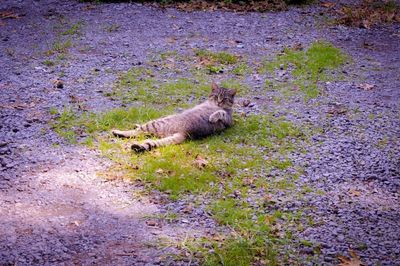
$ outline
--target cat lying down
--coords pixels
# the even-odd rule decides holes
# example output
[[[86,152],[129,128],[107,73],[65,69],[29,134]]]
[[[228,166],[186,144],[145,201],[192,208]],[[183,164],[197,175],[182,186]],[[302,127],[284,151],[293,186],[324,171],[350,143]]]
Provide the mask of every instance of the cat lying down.
[[[212,91],[206,101],[190,109],[186,110],[181,113],[160,118],[141,125],[136,125],[135,129],[126,131],[112,130],[112,134],[115,136],[128,138],[137,136],[140,134],[151,134],[161,138],[156,140],[147,139],[142,143],[133,143],[131,147],[135,152],[140,152],[149,151],[154,148],[172,144],[180,144],[186,139],[196,139],[205,137],[221,131],[229,127],[233,124],[232,111],[236,90],[223,88],[214,83],[211,84]]]

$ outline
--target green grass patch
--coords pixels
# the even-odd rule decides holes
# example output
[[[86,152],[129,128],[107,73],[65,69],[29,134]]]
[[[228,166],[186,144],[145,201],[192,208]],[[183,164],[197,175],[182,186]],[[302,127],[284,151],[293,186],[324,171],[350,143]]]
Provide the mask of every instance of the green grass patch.
[[[180,145],[167,146],[142,154],[135,154],[130,149],[130,145],[133,140],[115,138],[109,133],[112,128],[131,129],[134,124],[141,123],[176,112],[178,108],[190,107],[205,99],[211,90],[209,78],[203,67],[199,72],[183,71],[179,75],[175,69],[166,68],[164,63],[192,70],[189,62],[197,62],[173,51],[160,53],[149,62],[131,69],[119,75],[109,96],[126,104],[135,103],[135,107],[124,109],[115,109],[101,113],[82,112],[77,108],[67,107],[61,110],[51,109],[54,120],[51,124],[55,131],[73,143],[80,143],[90,148],[99,150],[103,155],[117,164],[116,168],[126,177],[141,183],[150,191],[156,189],[165,193],[172,200],[180,200],[191,194],[197,202],[202,202],[218,223],[231,229],[231,233],[221,240],[195,239],[188,248],[191,254],[201,254],[203,265],[248,265],[260,263],[275,265],[286,251],[282,248],[285,244],[294,242],[291,229],[281,229],[300,220],[296,213],[280,212],[276,201],[267,195],[290,194],[296,190],[295,182],[301,171],[290,159],[289,153],[302,151],[300,147],[308,134],[305,127],[298,126],[284,118],[270,112],[262,115],[235,116],[235,125],[221,133],[201,140],[189,140]],[[237,89],[240,96],[246,95],[251,89],[236,78],[246,72],[247,66],[225,54],[216,56],[208,51],[201,50],[197,56],[209,56],[215,65],[237,69],[237,73],[221,74],[219,84],[223,87]],[[207,161],[204,167],[198,165],[195,160],[200,157]],[[172,71],[177,79],[171,80],[170,75]],[[146,137],[140,136],[137,140],[141,141]],[[299,190],[299,194],[303,195],[305,190]],[[172,214],[171,221],[177,218]]]
[[[227,52],[214,52],[207,50],[197,49],[199,50],[195,50],[195,55],[200,58],[215,62],[221,64],[228,65],[232,65],[237,63],[239,58],[235,55],[231,54]]]
[[[236,75],[240,76],[244,75],[249,72],[249,68],[245,62],[241,62],[239,56],[226,52],[215,52],[203,49],[194,50],[195,58],[189,60],[192,61],[197,62],[196,68],[201,68],[205,70],[207,74],[215,74],[232,73]]]
[[[112,91],[112,92],[107,95],[121,100],[125,103],[137,101],[146,104],[158,105],[165,104],[181,105],[208,95],[210,91],[210,85],[208,84],[196,82],[195,80],[186,78],[179,78],[175,80],[163,82],[158,81],[154,78],[154,74],[150,70],[143,67],[135,67],[125,73],[121,74]]]
[[[258,195],[253,193],[248,181],[249,177],[264,175],[273,169],[292,169],[292,163],[284,156],[293,149],[293,144],[304,137],[300,129],[283,118],[277,118],[272,115],[253,115],[246,117],[235,117],[235,125],[222,133],[205,139],[188,141],[180,145],[167,146],[144,154],[135,154],[129,150],[130,140],[115,138],[108,133],[112,128],[129,129],[136,123],[141,123],[173,112],[172,109],[161,111],[152,107],[139,107],[141,108],[116,109],[103,113],[97,114],[85,112],[78,115],[72,108],[65,108],[56,114],[53,108],[50,113],[56,116],[52,125],[55,131],[73,143],[80,143],[99,150],[106,157],[116,162],[130,178],[141,182],[151,189],[155,188],[169,195],[171,200],[179,200],[184,194],[209,195],[214,199],[208,206],[214,217],[220,224],[234,228],[236,234],[220,244],[212,242],[214,253],[203,253],[204,264],[222,263],[224,265],[250,265],[257,257],[273,263],[276,255],[274,249],[278,244],[274,242],[275,236],[272,224],[283,215],[277,212],[266,224],[264,209],[264,201],[260,200]],[[294,178],[277,179],[254,178],[254,188],[265,189],[273,194],[277,190],[292,188]],[[199,155],[207,161],[206,167],[199,167],[195,162]],[[259,207],[247,203],[247,198],[251,198]]]
[[[142,123],[159,117],[168,113],[168,109],[160,110],[144,107],[138,108],[122,109],[118,108],[108,112],[98,114],[85,112],[80,114],[71,107],[65,107],[61,110],[57,110],[55,107],[50,109],[50,114],[55,116],[55,118],[51,124],[54,130],[63,137],[68,132],[72,131],[75,138],[74,139],[68,138],[66,139],[74,143],[78,141],[77,136],[79,132],[91,135],[92,137],[99,132],[111,131],[110,130],[115,128],[124,129],[129,129],[136,123]]]
[[[224,245],[220,247],[216,244],[215,247],[214,252],[207,256],[205,260],[204,265],[210,265],[208,266],[219,265],[233,266],[244,265],[250,265],[253,260],[256,253],[252,244],[248,239],[244,238],[235,238],[226,240]]]
[[[288,71],[293,76],[294,80],[292,84],[289,87],[297,86],[304,94],[306,99],[315,98],[320,94],[319,82],[327,81],[332,79],[334,70],[343,65],[348,60],[348,56],[343,53],[340,49],[335,47],[330,43],[323,41],[318,41],[311,44],[311,46],[305,51],[286,48],[283,53],[273,60],[264,62],[264,63],[260,70],[262,72],[269,72],[270,74],[274,74],[275,70],[283,65],[284,70]],[[267,82],[266,86],[271,89],[271,84]]]

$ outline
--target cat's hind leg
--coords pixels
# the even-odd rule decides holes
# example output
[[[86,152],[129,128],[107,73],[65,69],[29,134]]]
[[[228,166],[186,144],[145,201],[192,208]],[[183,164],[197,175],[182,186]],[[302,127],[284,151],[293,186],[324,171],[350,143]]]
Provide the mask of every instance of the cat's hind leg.
[[[143,132],[140,125],[136,125],[135,127],[136,128],[132,130],[120,131],[122,130],[117,130],[115,129],[110,132],[114,135],[114,136],[124,138],[128,138],[135,137],[139,135]]]
[[[186,138],[184,134],[180,133],[176,133],[176,134],[161,139],[155,140],[147,140],[140,144],[141,143],[133,143],[131,147],[134,151],[138,153],[142,152],[149,151],[155,148],[172,144],[178,144],[182,143],[185,139]]]

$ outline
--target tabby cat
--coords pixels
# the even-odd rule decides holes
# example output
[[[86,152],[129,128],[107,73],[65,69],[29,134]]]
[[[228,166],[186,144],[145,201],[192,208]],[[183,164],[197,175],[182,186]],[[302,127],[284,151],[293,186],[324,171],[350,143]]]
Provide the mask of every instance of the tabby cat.
[[[180,144],[186,139],[196,139],[208,136],[225,129],[233,124],[232,111],[236,90],[232,89],[227,89],[220,87],[213,82],[211,86],[212,90],[206,101],[190,109],[186,110],[181,113],[164,117],[156,120],[151,121],[142,125],[136,125],[136,129],[125,131],[113,130],[112,135],[120,137],[135,137],[142,133],[155,135],[161,139],[155,140],[148,139],[141,143],[134,142],[131,147],[136,153],[148,151],[154,148],[171,144]]]

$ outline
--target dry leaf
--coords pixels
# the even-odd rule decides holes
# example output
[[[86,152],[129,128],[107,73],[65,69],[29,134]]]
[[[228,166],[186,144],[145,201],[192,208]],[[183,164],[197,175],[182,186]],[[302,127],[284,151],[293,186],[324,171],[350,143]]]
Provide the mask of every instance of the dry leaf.
[[[302,51],[304,48],[301,43],[296,43],[292,48],[293,50],[298,51]]]
[[[53,82],[54,87],[57,88],[62,88],[64,87],[64,83],[63,81],[59,79],[55,79]]]
[[[251,101],[248,99],[240,99],[237,104],[242,107],[246,107],[250,105]]]
[[[263,197],[263,201],[266,203],[274,203],[275,202],[272,197],[271,195],[266,195]]]
[[[247,177],[243,179],[242,183],[244,186],[248,186],[253,184],[254,182],[254,178]]]
[[[357,87],[358,88],[362,89],[366,91],[367,91],[371,90],[375,88],[375,85],[366,83],[361,83],[363,84],[358,84]]]
[[[292,90],[295,91],[300,91],[300,87],[296,85],[293,85]]]
[[[224,240],[225,238],[223,236],[217,235],[215,235],[211,238],[215,241],[218,241],[219,242]]]
[[[319,4],[323,7],[327,8],[331,8],[335,6],[337,4],[335,3],[329,2],[326,2]]]
[[[270,225],[273,220],[274,220],[272,216],[268,215],[266,217],[265,215],[264,223],[268,225]]]
[[[359,266],[363,265],[361,261],[359,256],[352,250],[349,250],[349,251],[351,258],[349,258],[342,256],[338,256],[338,259],[342,262],[337,266]]]
[[[83,7],[82,10],[85,11],[89,11],[94,9],[97,7],[94,5],[87,5]]]
[[[171,44],[175,44],[177,40],[177,38],[175,37],[170,37],[166,38],[167,43]]]
[[[20,17],[19,15],[11,11],[4,11],[0,12],[0,17],[3,19],[19,19]]]
[[[361,195],[361,191],[359,191],[355,189],[350,189],[349,191],[349,195],[352,196],[356,196],[357,197]]]
[[[193,209],[193,205],[191,204],[187,205],[182,211],[184,213],[192,213]]]
[[[194,165],[198,168],[201,169],[205,168],[208,163],[208,161],[206,159],[199,155],[197,155],[194,161]]]
[[[335,115],[345,114],[347,112],[347,108],[344,106],[338,103],[335,103],[327,112],[328,114]]]
[[[158,223],[154,220],[150,220],[146,221],[146,224],[149,226],[156,226],[157,224]]]
[[[366,19],[365,19],[361,21],[360,27],[363,28],[370,29],[371,27],[371,21],[370,21]]]

